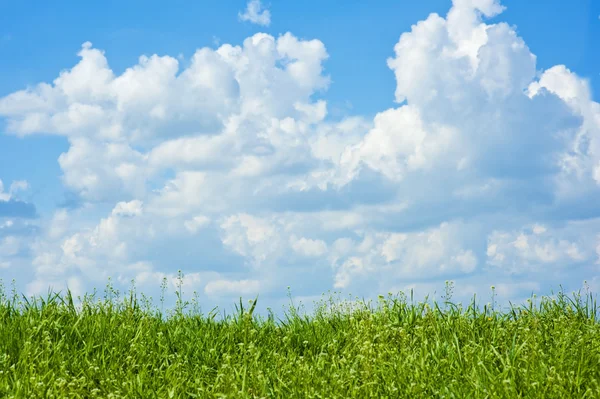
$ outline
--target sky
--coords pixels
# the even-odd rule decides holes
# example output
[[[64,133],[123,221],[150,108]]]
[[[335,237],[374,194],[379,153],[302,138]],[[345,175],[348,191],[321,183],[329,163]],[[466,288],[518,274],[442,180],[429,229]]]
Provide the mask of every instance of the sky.
[[[600,3],[590,0],[549,0],[543,4],[513,0],[453,0],[349,2],[318,1],[290,2],[198,1],[61,2],[53,5],[38,1],[0,2],[0,277],[6,287],[14,280],[18,290],[31,297],[69,288],[75,295],[103,291],[109,279],[123,293],[134,279],[137,291],[158,299],[163,277],[175,291],[178,271],[183,271],[183,298],[197,294],[203,309],[231,309],[237,300],[259,297],[259,312],[288,306],[290,297],[307,305],[333,291],[349,301],[414,290],[418,298],[442,296],[446,280],[454,283],[453,299],[467,303],[474,294],[488,302],[492,287],[500,304],[523,302],[532,295],[548,295],[559,290],[600,289]]]

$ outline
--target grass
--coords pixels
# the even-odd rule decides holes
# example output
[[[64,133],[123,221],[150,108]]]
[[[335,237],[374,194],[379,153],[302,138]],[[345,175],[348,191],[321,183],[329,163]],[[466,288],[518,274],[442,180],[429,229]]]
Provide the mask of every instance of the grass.
[[[272,313],[264,319],[254,314],[256,299],[246,308],[240,303],[235,314],[216,321],[214,311],[205,316],[196,310],[187,310],[178,291],[176,309],[168,316],[150,306],[146,297],[139,299],[134,292],[122,298],[95,299],[95,294],[85,296],[80,306],[76,305],[70,292],[29,300],[13,291],[11,299],[0,286],[0,397],[5,398],[420,398],[600,398],[600,328],[597,303],[592,294],[567,296],[561,291],[554,298],[542,297],[538,306],[535,301],[501,312],[473,304],[465,309],[449,302],[453,285],[449,284],[444,303],[414,303],[403,295],[380,297],[377,304],[365,303],[352,307],[329,300],[318,303],[313,315],[300,315],[297,308],[290,306],[283,319],[276,319]]]

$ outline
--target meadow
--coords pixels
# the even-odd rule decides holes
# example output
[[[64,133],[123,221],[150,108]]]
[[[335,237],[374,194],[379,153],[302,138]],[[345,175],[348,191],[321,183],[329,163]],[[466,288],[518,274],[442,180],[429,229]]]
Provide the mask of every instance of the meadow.
[[[487,305],[479,306],[474,296],[471,306],[456,305],[451,302],[453,285],[449,283],[442,301],[416,302],[404,294],[380,296],[377,303],[354,304],[338,302],[332,297],[319,302],[311,314],[303,314],[291,303],[283,318],[253,315],[258,297],[245,306],[241,299],[233,314],[217,321],[215,312],[201,314],[197,302],[183,301],[179,290],[175,309],[166,313],[150,305],[149,299],[132,291],[121,296],[108,285],[103,299],[87,293],[77,305],[70,290],[63,294],[49,292],[45,298],[28,298],[0,287],[0,398],[572,398],[600,398],[600,329],[596,297],[590,292],[558,293],[549,297],[531,298],[526,304],[502,310]]]

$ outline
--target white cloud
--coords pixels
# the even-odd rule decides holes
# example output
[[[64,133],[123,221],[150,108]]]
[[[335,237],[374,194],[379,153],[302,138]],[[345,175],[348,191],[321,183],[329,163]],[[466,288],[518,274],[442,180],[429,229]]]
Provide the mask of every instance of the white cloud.
[[[355,277],[369,273],[371,278],[382,279],[390,284],[399,279],[408,280],[454,275],[466,275],[474,271],[481,262],[471,249],[464,249],[465,244],[472,241],[468,236],[476,236],[477,226],[443,222],[440,226],[425,232],[406,233],[369,232],[365,234],[360,245],[351,245],[349,239],[345,242],[339,242],[333,250],[341,250],[334,263],[339,264],[336,275],[336,287],[344,288],[349,286]]]
[[[361,163],[381,173],[390,180],[400,181],[407,172],[432,167],[431,163],[438,159],[441,153],[447,154],[452,150],[454,129],[438,128],[436,132],[427,133],[424,129],[423,122],[418,108],[408,105],[400,108],[387,110],[376,115],[374,128],[370,130],[361,142],[347,149],[340,160],[343,167],[351,170],[346,176],[356,176],[356,171]]]
[[[137,200],[134,200],[129,202],[119,202],[113,210],[111,215],[118,216],[138,216],[142,214],[142,209],[143,205],[141,201]]]
[[[93,48],[87,41],[79,54],[81,61],[74,67],[61,73],[52,85],[44,83],[0,98],[0,116],[6,117],[8,131],[21,136],[44,132],[68,136],[71,147],[59,159],[65,185],[88,201],[116,201],[125,194],[131,199],[144,196],[147,183],[170,166],[221,168],[244,163],[255,168],[258,173],[269,171],[291,157],[306,140],[307,126],[319,122],[327,114],[325,101],[312,102],[309,97],[316,91],[327,87],[330,78],[322,75],[322,63],[328,56],[323,44],[317,40],[299,40],[289,33],[277,38],[260,33],[245,40],[242,47],[226,44],[215,50],[203,48],[196,51],[189,66],[180,72],[177,60],[168,56],[140,57],[139,63],[118,76],[114,75],[102,51]],[[282,153],[271,154],[276,145]],[[242,178],[247,172],[234,174]]]
[[[224,245],[243,256],[251,258],[258,264],[266,260],[269,255],[272,255],[281,250],[282,246],[282,239],[280,236],[280,231],[271,221],[243,213],[230,216],[225,219],[220,226],[223,232],[222,241]]]
[[[84,138],[71,139],[71,145],[68,152],[61,154],[58,159],[59,164],[64,172],[62,179],[65,186],[79,193],[83,199],[95,201],[109,201],[124,197],[141,196],[145,194],[145,182],[147,174],[144,168],[144,156],[126,144],[121,143],[97,142]]]
[[[131,277],[135,276],[135,271],[128,268],[137,261],[132,256],[139,252],[141,247],[147,245],[154,233],[154,228],[143,217],[141,201],[135,200],[130,202],[121,202],[115,205],[107,217],[101,219],[95,224],[86,221],[84,216],[91,210],[83,208],[69,212],[62,210],[57,211],[49,224],[45,228],[45,233],[43,237],[34,241],[30,246],[32,252],[36,281],[58,281],[63,277],[71,275],[79,275],[84,278],[83,283],[105,283],[108,277],[121,274]]]
[[[304,238],[305,237],[297,238],[294,234],[290,239],[291,244],[294,251],[300,254],[308,257],[319,256],[324,255],[327,251],[327,245],[324,241],[320,240],[316,240]]]
[[[572,263],[588,262],[594,260],[594,246],[600,240],[600,236],[587,233],[597,231],[598,225],[598,220],[590,220],[584,224],[571,222],[562,228],[548,229],[536,224],[531,228],[514,231],[493,231],[488,237],[487,253],[489,266],[505,269],[507,272],[520,274],[531,271],[544,272],[550,269],[563,268]]]
[[[575,194],[580,194],[581,189],[577,190],[576,186],[592,181],[600,186],[600,104],[592,100],[589,84],[585,79],[581,79],[563,65],[557,65],[543,72],[538,82],[533,82],[528,89],[530,95],[534,96],[545,91],[555,94],[563,100],[583,121],[577,130],[575,139],[569,145],[568,151],[562,154],[560,165],[563,171],[558,178],[560,187],[559,193],[560,197],[572,195],[575,188]]]
[[[150,212],[170,216],[179,216],[201,207],[204,203],[211,189],[207,182],[207,176],[205,172],[187,171],[178,173],[174,179],[168,181],[162,189],[156,191],[150,202],[148,207]]]
[[[238,16],[241,21],[249,21],[252,23],[264,26],[269,26],[271,21],[271,15],[269,10],[265,9],[260,0],[250,0],[247,4],[246,10],[242,13],[238,13]]]

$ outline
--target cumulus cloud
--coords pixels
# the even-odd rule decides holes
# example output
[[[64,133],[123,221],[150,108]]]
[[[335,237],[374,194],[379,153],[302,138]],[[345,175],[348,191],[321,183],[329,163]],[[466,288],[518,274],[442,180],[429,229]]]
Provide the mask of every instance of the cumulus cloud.
[[[238,13],[238,16],[241,21],[246,21],[263,26],[269,26],[271,21],[271,15],[269,10],[265,9],[260,0],[251,0],[247,3],[246,10],[242,13]]]
[[[315,240],[304,238],[305,237],[297,238],[294,234],[290,240],[294,251],[302,255],[310,257],[316,256],[320,256],[324,255],[327,251],[327,244],[322,240]]]
[[[55,213],[49,225],[45,226],[46,237],[35,241],[31,246],[33,253],[33,258],[32,262],[35,269],[35,279],[29,286],[30,291],[35,291],[35,287],[40,287],[44,281],[51,281],[60,282],[61,276],[70,275],[85,279],[80,284],[91,283],[105,283],[107,278],[118,271],[126,275],[133,275],[127,271],[136,261],[132,259],[130,242],[139,241],[152,235],[152,230],[143,225],[138,219],[142,216],[140,201],[119,202],[112,210],[109,216],[101,219],[97,225],[90,227],[89,223],[76,221],[82,219],[82,213],[86,213],[87,209],[73,210],[70,214],[65,210],[60,210]]]
[[[245,40],[243,46],[222,45],[217,51],[207,48],[197,50],[187,68],[180,72],[178,60],[167,56],[140,57],[139,63],[118,76],[114,75],[103,52],[86,42],[79,53],[81,60],[76,66],[63,72],[52,84],[42,83],[32,88],[16,92],[0,99],[0,115],[6,117],[7,131],[22,136],[38,133],[52,133],[67,136],[71,145],[68,151],[59,157],[64,184],[87,201],[115,201],[145,196],[148,181],[169,167],[201,167],[215,169],[242,164],[258,172],[272,170],[290,158],[290,154],[274,153],[276,146],[291,153],[307,143],[303,135],[309,126],[325,117],[325,102],[312,103],[310,97],[314,92],[328,87],[329,77],[322,75],[322,63],[328,56],[323,44],[317,40],[299,40],[288,33],[276,39],[266,34],[257,34]]]
[[[137,200],[135,200],[128,202],[119,202],[116,206],[112,211],[112,215],[119,216],[138,216],[142,214],[142,209],[143,205],[141,201]]]
[[[365,294],[410,287],[431,288],[448,279],[458,279],[474,290],[497,279],[502,295],[520,297],[523,293],[562,280],[596,274],[600,253],[600,204],[600,104],[593,101],[588,82],[562,64],[537,73],[536,58],[511,25],[484,21],[502,13],[504,7],[496,0],[455,0],[446,17],[433,13],[400,36],[387,63],[396,78],[396,106],[379,112],[371,119],[358,115],[337,119],[328,114],[328,102],[319,97],[331,82],[323,67],[329,55],[322,41],[300,39],[288,32],[277,38],[260,32],[240,44],[198,49],[185,69],[172,56],[141,56],[137,63],[116,76],[103,52],[84,42],[77,65],[60,73],[55,80],[0,97],[0,111],[9,132],[23,137],[45,132],[65,136],[71,147],[58,158],[64,185],[86,204],[81,210],[58,210],[42,224],[42,234],[30,246],[35,278],[28,287],[32,292],[68,279],[81,289],[115,274],[123,284],[133,277],[146,286],[176,279],[174,269],[186,265],[186,290],[197,290],[213,301],[240,294],[273,293],[294,282],[309,296],[332,287]],[[7,193],[0,183],[0,207],[26,186],[15,182]],[[270,17],[257,1],[248,3],[247,19]],[[15,245],[0,233],[5,252],[15,253]]]
[[[66,186],[80,195],[84,200],[107,201],[115,200],[124,197],[131,198],[144,195],[145,189],[146,173],[144,166],[144,156],[127,145],[122,143],[95,141],[84,138],[77,138],[72,140],[69,150],[59,156],[58,161],[61,168],[64,172],[62,179]]]
[[[543,226],[535,225],[531,228],[514,231],[493,231],[488,237],[487,253],[489,266],[503,268],[512,273],[524,273],[532,270],[540,272],[547,272],[552,269],[559,268],[594,259],[594,243],[600,241],[600,224],[595,219],[584,223],[572,223],[562,228],[557,228],[552,231],[548,230]],[[593,235],[581,234],[586,231]],[[595,262],[600,264],[600,258]]]
[[[223,231],[222,243],[244,257],[253,258],[258,265],[270,255],[281,250],[282,245],[281,241],[280,230],[274,222],[243,213],[227,217],[220,226]]]
[[[386,278],[391,281],[412,279],[466,275],[470,274],[482,263],[469,246],[477,243],[475,238],[477,226],[467,226],[462,223],[444,223],[439,226],[424,232],[411,233],[367,232],[357,242],[348,237],[345,241],[337,241],[332,253],[336,271],[334,287],[339,288],[347,288],[356,278],[382,280]]]

